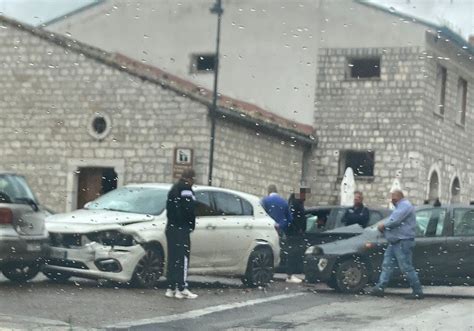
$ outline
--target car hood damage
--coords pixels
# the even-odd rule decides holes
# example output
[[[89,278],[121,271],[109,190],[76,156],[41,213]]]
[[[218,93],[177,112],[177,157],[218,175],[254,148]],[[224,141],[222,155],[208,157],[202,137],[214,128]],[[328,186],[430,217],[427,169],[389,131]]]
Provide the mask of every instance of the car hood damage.
[[[152,215],[138,214],[105,210],[90,210],[82,209],[73,212],[49,216],[45,221],[47,230],[50,232],[77,233],[84,233],[96,231],[117,229],[124,225],[152,221],[155,217]]]

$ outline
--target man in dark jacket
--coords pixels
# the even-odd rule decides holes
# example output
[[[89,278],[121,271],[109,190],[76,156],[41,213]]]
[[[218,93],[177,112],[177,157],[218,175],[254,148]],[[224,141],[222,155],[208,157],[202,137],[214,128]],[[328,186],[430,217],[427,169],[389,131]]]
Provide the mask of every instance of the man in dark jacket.
[[[167,205],[167,221],[166,231],[168,254],[167,274],[168,286],[166,293],[166,297],[174,297],[180,299],[186,298],[191,299],[197,298],[197,295],[188,290],[186,281],[189,264],[190,250],[190,233],[195,229],[195,197],[192,188],[194,181],[195,173],[193,169],[186,169],[177,183],[173,185],[168,194]]]
[[[354,203],[353,207],[349,208],[344,215],[341,221],[343,224],[347,226],[355,224],[359,224],[363,228],[367,227],[369,220],[369,212],[368,208],[364,206],[363,201],[363,193],[357,190],[354,194]]]
[[[311,192],[306,188],[301,188],[299,193],[291,193],[289,200],[289,206],[292,216],[292,221],[287,230],[284,245],[286,252],[286,262],[287,282],[294,283],[301,283],[300,279],[293,275],[303,268],[303,258],[306,246],[305,245],[304,236],[306,229],[306,219],[304,205],[307,195]]]

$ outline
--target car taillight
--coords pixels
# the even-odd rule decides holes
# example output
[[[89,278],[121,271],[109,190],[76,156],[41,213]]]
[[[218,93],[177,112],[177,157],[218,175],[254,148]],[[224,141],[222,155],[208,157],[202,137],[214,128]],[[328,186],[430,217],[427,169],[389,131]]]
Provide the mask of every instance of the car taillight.
[[[0,225],[3,224],[12,224],[13,220],[13,214],[11,209],[7,208],[0,208]]]

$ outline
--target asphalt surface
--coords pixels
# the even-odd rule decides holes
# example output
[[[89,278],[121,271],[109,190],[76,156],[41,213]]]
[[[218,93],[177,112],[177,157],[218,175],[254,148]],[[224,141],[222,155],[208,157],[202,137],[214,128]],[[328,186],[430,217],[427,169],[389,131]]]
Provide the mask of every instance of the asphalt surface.
[[[446,327],[452,330],[473,330],[474,288],[427,288],[427,299],[413,302],[404,300],[401,294],[408,293],[408,289],[395,289],[384,298],[374,298],[361,295],[349,295],[339,294],[322,285],[286,284],[281,274],[271,285],[264,289],[245,289],[238,280],[204,277],[190,277],[190,286],[200,297],[195,300],[177,300],[164,297],[165,284],[161,282],[156,289],[140,289],[76,278],[63,284],[54,283],[41,276],[26,284],[18,285],[0,277],[0,330],[89,330],[93,329],[108,330],[260,330],[371,329],[441,330]]]

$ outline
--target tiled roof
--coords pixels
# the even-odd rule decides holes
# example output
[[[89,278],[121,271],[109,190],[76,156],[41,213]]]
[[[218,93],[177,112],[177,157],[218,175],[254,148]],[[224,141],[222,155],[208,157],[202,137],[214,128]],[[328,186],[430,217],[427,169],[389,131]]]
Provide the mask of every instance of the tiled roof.
[[[102,63],[143,79],[173,90],[177,93],[191,98],[207,105],[212,105],[212,92],[196,84],[171,74],[155,67],[130,58],[124,55],[116,53],[111,53],[83,43],[68,37],[30,26],[0,15],[0,23],[8,25],[27,32],[35,36],[76,52]],[[275,133],[306,144],[315,144],[317,140],[313,136],[314,129],[312,125],[307,125],[286,119],[258,106],[219,94],[218,103],[218,110],[227,117],[234,118],[247,123],[266,128]]]

